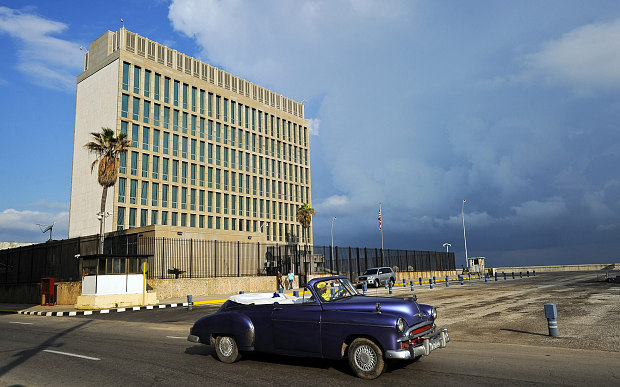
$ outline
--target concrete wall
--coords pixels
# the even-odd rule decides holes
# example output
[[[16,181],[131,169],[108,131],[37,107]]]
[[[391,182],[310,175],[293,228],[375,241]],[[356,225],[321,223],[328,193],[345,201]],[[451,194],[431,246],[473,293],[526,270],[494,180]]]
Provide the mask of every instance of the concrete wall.
[[[275,291],[277,286],[275,276],[265,276],[263,277],[245,277],[223,278],[183,279],[161,279],[149,280],[148,284],[156,292],[159,299],[186,297],[190,293],[194,296],[225,295],[237,294],[241,290],[247,292],[268,292]]]
[[[39,283],[33,284],[4,284],[0,285],[0,303],[38,304],[41,304],[41,287]],[[59,305],[71,305],[75,304],[78,296],[81,295],[81,282],[61,282],[55,284],[55,291],[57,299],[56,303]]]
[[[599,270],[603,271],[620,270],[620,263],[613,263],[609,264],[595,264],[573,265],[559,265],[537,266],[526,266],[504,267],[495,268],[498,273],[504,272],[508,273],[513,272],[524,272],[528,271],[546,272],[569,271],[595,271]]]

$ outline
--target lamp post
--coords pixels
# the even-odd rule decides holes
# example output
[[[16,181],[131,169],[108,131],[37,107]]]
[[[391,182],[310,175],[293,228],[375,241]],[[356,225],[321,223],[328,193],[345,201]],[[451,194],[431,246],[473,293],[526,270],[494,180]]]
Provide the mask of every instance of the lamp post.
[[[105,218],[112,214],[109,212],[99,212],[98,214],[97,212],[97,217],[100,223],[99,248],[99,254],[103,254],[104,243],[105,225]]]
[[[333,235],[333,231],[334,221],[338,218],[334,216],[332,219],[331,224],[331,251],[332,261],[334,258],[334,246]]]
[[[464,206],[466,201],[467,200],[463,199],[462,204],[462,222],[463,226],[464,244],[465,252],[466,266],[468,269],[468,256],[467,252],[466,233],[464,215]]]
[[[446,242],[447,243],[442,244],[444,245],[442,246],[446,248],[446,253],[450,252],[449,251],[449,247],[451,247],[451,244]]]

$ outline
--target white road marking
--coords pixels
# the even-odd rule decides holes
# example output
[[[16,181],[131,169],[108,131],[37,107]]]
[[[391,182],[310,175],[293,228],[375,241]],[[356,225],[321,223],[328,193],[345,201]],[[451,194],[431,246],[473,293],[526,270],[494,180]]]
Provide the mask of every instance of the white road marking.
[[[15,324],[29,325],[33,325],[33,323],[21,322],[10,322],[8,323]]]
[[[43,350],[43,352],[45,352],[63,355],[81,358],[89,360],[100,360],[102,359],[87,356],[76,354],[64,352],[57,351],[51,350]]]
[[[183,340],[187,339],[187,337],[183,337],[171,336],[166,336],[167,338],[178,339],[185,339]]]

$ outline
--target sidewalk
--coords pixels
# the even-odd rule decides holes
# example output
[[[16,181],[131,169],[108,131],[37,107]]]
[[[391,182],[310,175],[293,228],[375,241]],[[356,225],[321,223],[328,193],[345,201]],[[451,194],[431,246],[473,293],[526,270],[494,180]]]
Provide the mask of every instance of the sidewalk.
[[[88,315],[96,313],[104,313],[160,309],[165,308],[184,307],[188,307],[187,298],[171,298],[159,300],[159,304],[155,305],[140,306],[97,310],[81,310],[75,309],[73,305],[65,305],[45,306],[34,304],[18,304],[0,303],[0,313],[8,313],[32,315],[47,316],[65,316]],[[226,295],[198,296],[193,297],[193,305],[223,304],[232,294]],[[403,293],[408,296],[415,293],[411,292],[409,282],[406,286],[402,286],[402,280],[394,285],[393,290],[394,293]],[[389,296],[389,290],[382,286],[378,288],[368,288],[368,294],[371,295]],[[421,287],[418,281],[415,282],[415,292],[418,293],[428,288],[429,280],[421,282],[427,286]],[[300,291],[300,288],[284,291],[292,296],[294,291]],[[472,282],[479,282],[481,278],[472,276]],[[445,283],[445,279],[437,279],[437,283]],[[455,282],[459,279],[453,278],[449,278],[450,282]],[[439,288],[445,287],[437,284],[435,286]],[[361,287],[358,291],[362,293]],[[465,279],[465,283],[470,282]]]
[[[138,310],[149,310],[173,307],[188,307],[187,298],[170,298],[159,300],[159,304],[155,305],[140,306],[97,310],[78,310],[72,305],[59,305],[51,306],[32,304],[20,304],[0,303],[0,313],[7,313],[33,315],[48,316],[65,316],[88,315],[96,313],[103,313],[133,311]],[[232,294],[228,295],[197,296],[193,297],[193,305],[223,304]],[[286,290],[285,293],[292,295],[293,291],[297,291],[301,289]]]

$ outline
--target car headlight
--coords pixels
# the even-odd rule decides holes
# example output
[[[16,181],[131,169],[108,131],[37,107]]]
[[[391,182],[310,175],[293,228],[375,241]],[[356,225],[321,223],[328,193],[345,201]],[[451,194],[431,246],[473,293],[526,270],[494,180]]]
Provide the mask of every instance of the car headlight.
[[[405,327],[405,322],[402,318],[398,318],[397,322],[396,323],[396,328],[399,333],[404,331]]]
[[[434,306],[431,310],[431,316],[433,319],[434,321],[437,317],[437,312],[435,307]]]

